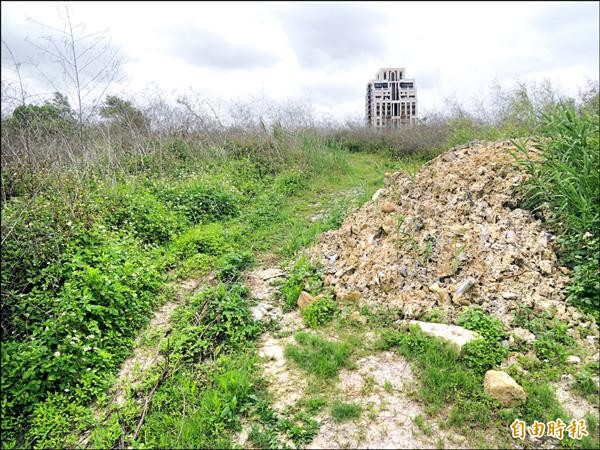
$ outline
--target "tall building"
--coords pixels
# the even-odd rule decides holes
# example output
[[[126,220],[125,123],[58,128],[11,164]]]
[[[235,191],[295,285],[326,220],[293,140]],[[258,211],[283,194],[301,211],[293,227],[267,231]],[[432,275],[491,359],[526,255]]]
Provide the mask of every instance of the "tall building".
[[[417,114],[417,93],[414,79],[405,79],[405,68],[381,68],[378,72],[375,79],[370,81],[367,85],[366,94],[366,126],[379,128],[388,127],[398,127],[415,123]]]

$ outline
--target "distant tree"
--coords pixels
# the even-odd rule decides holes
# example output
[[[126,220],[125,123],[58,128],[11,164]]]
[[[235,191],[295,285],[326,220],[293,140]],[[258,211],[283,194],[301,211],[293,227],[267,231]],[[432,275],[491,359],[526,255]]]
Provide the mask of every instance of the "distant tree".
[[[68,132],[73,130],[76,121],[72,110],[66,98],[63,94],[56,92],[53,98],[40,105],[27,104],[18,106],[13,112],[7,124],[18,128],[23,131],[35,131],[36,134],[41,135],[63,132]]]
[[[144,114],[129,101],[120,98],[116,96],[108,96],[104,102],[100,109],[100,116],[110,120],[113,124],[136,129],[142,129],[148,126],[148,121]]]

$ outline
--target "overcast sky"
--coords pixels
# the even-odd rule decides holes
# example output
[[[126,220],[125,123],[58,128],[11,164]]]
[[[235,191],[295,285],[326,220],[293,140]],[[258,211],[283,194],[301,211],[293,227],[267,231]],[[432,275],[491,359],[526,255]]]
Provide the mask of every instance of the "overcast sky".
[[[73,22],[84,24],[89,32],[107,30],[123,60],[121,81],[111,89],[116,93],[136,93],[153,86],[172,96],[193,91],[204,97],[225,101],[261,96],[310,102],[316,112],[341,119],[363,115],[365,85],[381,67],[404,67],[408,78],[416,78],[421,113],[426,113],[443,106],[445,98],[454,97],[465,103],[486,92],[494,81],[506,86],[515,82],[548,79],[564,94],[573,95],[589,80],[597,80],[599,71],[599,2],[516,2],[482,3],[460,2],[306,3],[146,2],[72,2],[70,6]],[[41,43],[40,38],[49,32],[27,18],[60,28],[64,25],[57,11],[62,7],[56,2],[4,2],[2,6],[1,34],[19,62],[39,59],[39,53],[28,41]],[[22,65],[26,86],[31,94],[49,89],[40,72],[51,78],[60,74],[48,61],[36,68]],[[2,45],[2,77],[5,81],[14,75],[11,59]]]

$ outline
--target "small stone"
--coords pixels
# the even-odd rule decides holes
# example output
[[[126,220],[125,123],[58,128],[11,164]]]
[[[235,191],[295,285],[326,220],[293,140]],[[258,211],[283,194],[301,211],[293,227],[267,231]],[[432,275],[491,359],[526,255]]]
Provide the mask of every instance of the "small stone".
[[[463,298],[464,294],[474,285],[474,281],[472,278],[468,278],[462,282],[457,288],[452,298],[452,302],[456,304],[460,304],[465,305],[470,303]]]
[[[527,396],[523,388],[513,379],[506,372],[490,370],[486,372],[484,382],[484,391],[504,405],[508,405],[513,403],[525,401]]]
[[[552,273],[552,265],[550,261],[548,260],[543,260],[539,262],[539,267],[542,274],[549,275]]]
[[[572,364],[579,364],[581,361],[582,360],[578,357],[574,355],[571,355],[567,357],[567,363]]]
[[[505,339],[501,343],[503,347],[508,348],[509,348],[509,341]]]
[[[353,311],[350,316],[350,319],[354,321],[358,322],[362,324],[366,324],[367,320],[366,317],[362,316],[358,311]]]
[[[447,291],[436,283],[430,286],[429,285],[429,290],[437,294],[439,301],[440,304],[445,304],[447,303],[449,299],[449,295]]]
[[[381,188],[374,193],[372,197],[372,200],[375,201],[385,193],[385,189]]]
[[[392,203],[390,202],[386,202],[382,204],[381,208],[380,208],[383,213],[392,213],[397,211],[397,207]]]
[[[338,256],[339,255],[335,254],[331,256],[328,261],[329,261],[329,264],[335,264],[338,258]]]
[[[518,295],[512,292],[506,291],[507,292],[502,292],[501,296],[505,299],[509,300],[512,299],[516,299]]]
[[[308,306],[316,301],[316,300],[312,295],[305,291],[302,291],[297,301],[297,305],[302,309],[306,308]]]
[[[530,343],[536,340],[536,336],[528,330],[523,328],[514,328],[510,334],[510,338],[515,341],[519,342],[523,342]]]
[[[355,290],[344,293],[336,293],[336,297],[339,301],[344,302],[356,302],[360,300],[361,294],[359,291]]]
[[[408,268],[406,266],[402,266],[399,270],[399,272],[402,276],[406,278],[409,274],[408,272]]]

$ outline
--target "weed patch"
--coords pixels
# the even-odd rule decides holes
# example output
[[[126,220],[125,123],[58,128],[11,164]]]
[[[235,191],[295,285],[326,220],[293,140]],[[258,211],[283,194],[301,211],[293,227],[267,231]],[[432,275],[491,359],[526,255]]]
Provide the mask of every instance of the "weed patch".
[[[285,349],[285,357],[295,363],[301,368],[314,375],[319,378],[325,379],[336,376],[340,368],[348,368],[352,367],[350,356],[354,347],[351,342],[333,342],[305,332],[300,332],[295,335],[295,339],[298,345],[289,344]]]
[[[362,412],[362,408],[360,405],[352,403],[346,403],[339,401],[335,401],[331,408],[331,416],[335,421],[339,423],[358,418]]]

